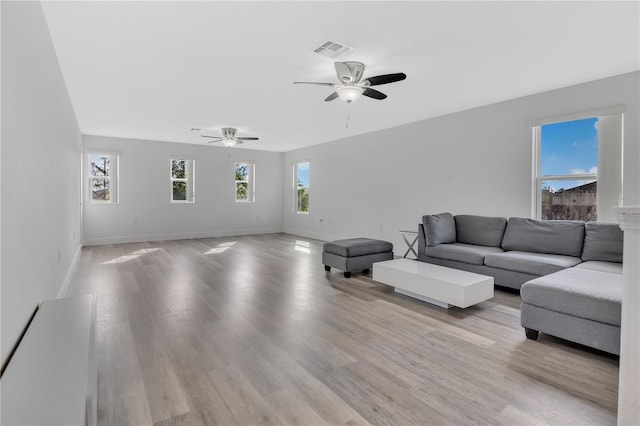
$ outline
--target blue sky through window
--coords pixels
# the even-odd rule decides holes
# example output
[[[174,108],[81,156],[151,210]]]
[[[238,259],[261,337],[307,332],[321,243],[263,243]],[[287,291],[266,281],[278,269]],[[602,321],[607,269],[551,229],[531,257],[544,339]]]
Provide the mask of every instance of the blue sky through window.
[[[597,173],[598,153],[598,117],[544,125],[541,130],[541,176]],[[568,189],[591,181],[570,181],[554,182],[553,186],[557,189],[561,187]]]
[[[308,187],[309,185],[309,162],[305,162],[301,163],[297,163],[297,176],[298,182],[302,184],[302,186]]]

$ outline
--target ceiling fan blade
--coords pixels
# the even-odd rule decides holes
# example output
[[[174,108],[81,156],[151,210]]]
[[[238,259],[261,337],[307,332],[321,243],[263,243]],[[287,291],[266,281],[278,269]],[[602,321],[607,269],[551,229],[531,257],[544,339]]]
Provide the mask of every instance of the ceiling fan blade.
[[[257,137],[238,137],[235,139],[240,140],[259,140],[259,138]]]
[[[326,102],[334,100],[339,97],[337,92],[334,92],[326,98],[325,101]]]
[[[342,82],[353,82],[354,80],[354,76],[353,76],[351,71],[347,65],[345,63],[341,62],[336,62],[334,63],[338,79]]]
[[[315,82],[293,82],[293,84],[309,84],[314,85],[331,86],[335,86],[337,85],[333,83]]]
[[[365,88],[362,94],[362,95],[370,97],[378,100],[382,100],[387,98],[387,95],[374,89],[369,88]]]
[[[388,74],[371,77],[367,78],[364,82],[368,81],[370,86],[374,86],[379,85],[391,83],[404,80],[406,79],[406,74],[402,73],[396,73],[392,74]]]
[[[212,141],[210,142],[214,142],[222,140],[222,137],[217,136],[201,135],[201,137],[214,139],[218,139],[214,141]]]

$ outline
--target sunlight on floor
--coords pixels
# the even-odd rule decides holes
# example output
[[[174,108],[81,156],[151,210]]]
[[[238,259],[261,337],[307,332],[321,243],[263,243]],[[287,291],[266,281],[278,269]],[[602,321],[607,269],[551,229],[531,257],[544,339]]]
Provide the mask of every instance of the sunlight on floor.
[[[212,254],[217,254],[222,253],[229,249],[229,247],[215,247],[217,248],[212,248],[203,254],[207,255]]]
[[[230,241],[232,242],[227,242],[219,244],[217,247],[211,249],[204,253],[204,255],[215,254],[223,253],[237,243],[235,242],[237,241]]]
[[[135,259],[145,254],[151,253],[160,250],[160,248],[150,248],[146,249],[141,249],[136,251],[131,254],[118,257],[102,263],[103,265],[110,264],[115,264],[127,262],[131,260]]]
[[[309,254],[311,253],[310,247],[310,243],[306,241],[304,241],[296,240],[294,250]]]

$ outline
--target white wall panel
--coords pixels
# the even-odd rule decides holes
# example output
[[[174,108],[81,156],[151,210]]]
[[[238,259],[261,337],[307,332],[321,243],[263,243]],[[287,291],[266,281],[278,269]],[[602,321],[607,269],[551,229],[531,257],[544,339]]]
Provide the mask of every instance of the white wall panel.
[[[81,136],[45,20],[39,2],[2,2],[2,54],[2,101],[1,216],[1,307],[1,328],[2,362],[7,357],[34,309],[44,299],[55,298],[67,284],[79,249],[81,227],[80,208],[80,162]]]
[[[88,178],[84,179],[84,244],[89,245],[158,240],[274,232],[282,232],[282,153],[222,148],[210,146],[93,136],[83,136],[83,151],[103,151],[119,153],[119,203],[109,205],[88,203]],[[178,157],[193,159],[195,163],[195,203],[170,203],[169,159]],[[236,161],[255,161],[255,203],[235,203],[234,165]]]

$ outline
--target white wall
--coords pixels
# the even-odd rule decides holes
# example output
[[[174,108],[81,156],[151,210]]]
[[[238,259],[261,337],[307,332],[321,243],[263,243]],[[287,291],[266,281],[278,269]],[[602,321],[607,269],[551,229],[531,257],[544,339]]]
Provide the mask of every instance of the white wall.
[[[282,168],[283,154],[279,153],[198,145],[92,136],[83,136],[83,151],[101,150],[119,153],[119,204],[109,205],[88,203],[88,179],[84,179],[84,244],[90,245],[170,239],[191,238],[273,232],[282,232]],[[195,204],[176,204],[170,202],[169,161],[174,156],[195,159]],[[235,203],[234,186],[234,161],[255,161],[256,179],[256,203]]]
[[[81,227],[80,208],[80,171],[78,165],[81,147],[81,136],[48,30],[39,2],[2,2],[1,29],[2,33],[1,106],[2,110],[1,129],[2,148],[1,169],[2,200],[1,209],[1,354],[3,363],[36,306],[44,299],[55,298],[68,282],[69,276],[80,247],[79,243]]]
[[[470,214],[529,217],[531,212],[532,143],[531,120],[626,104],[624,120],[624,188],[625,205],[640,204],[639,71],[618,76],[456,113],[368,134],[351,137],[286,153],[284,161],[284,232],[326,240],[359,236],[382,238],[393,242],[399,255],[404,244],[397,230],[416,229],[422,215],[447,211],[457,214]],[[294,214],[292,166],[294,161],[311,160],[310,171],[310,215]]]

